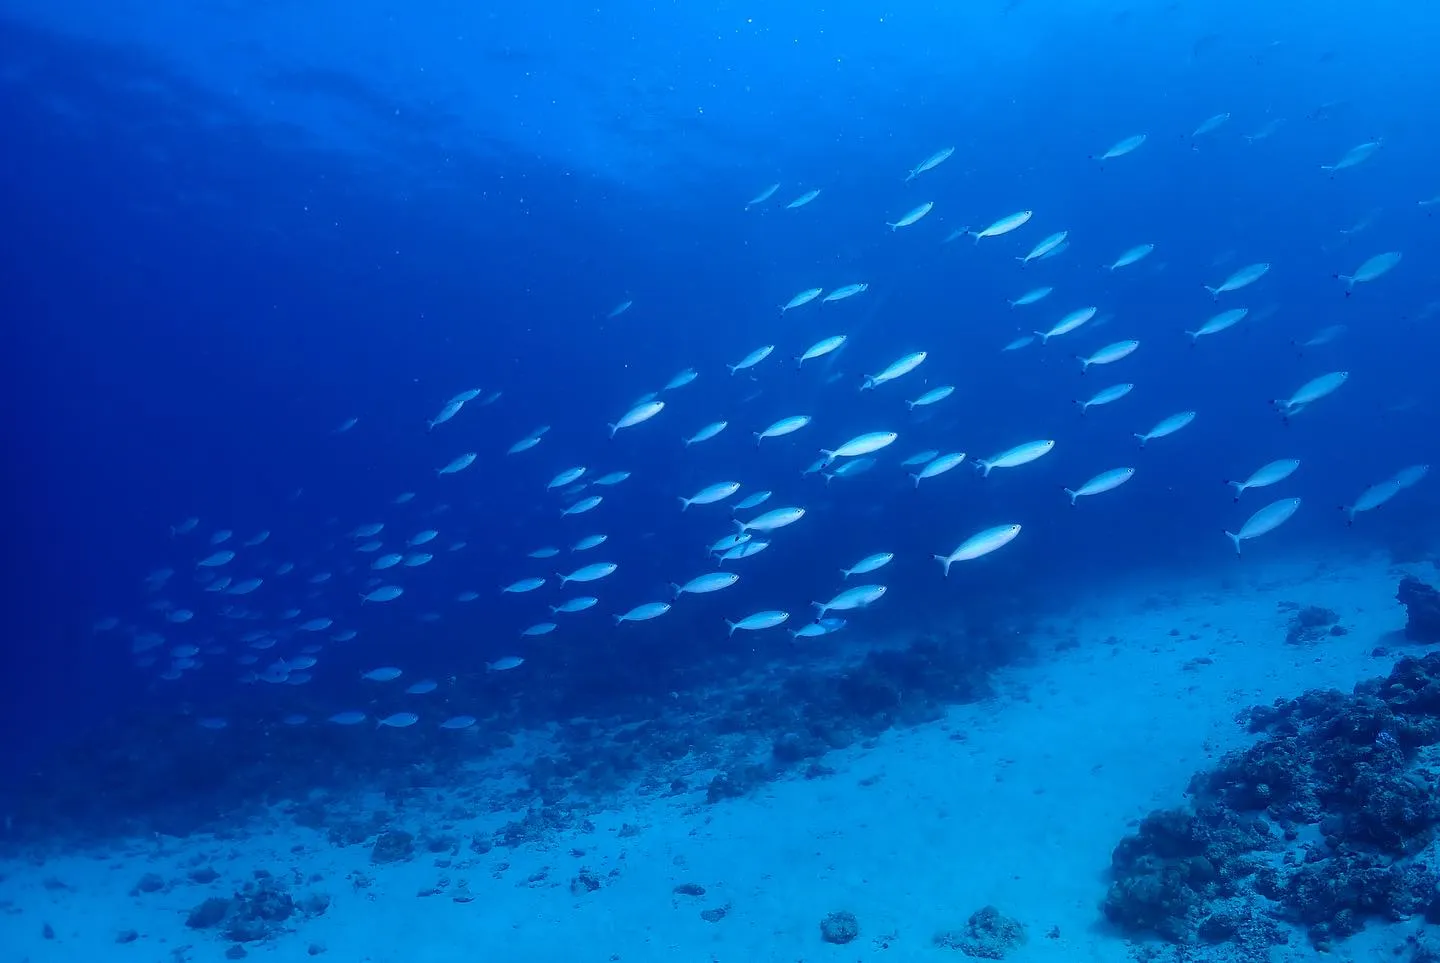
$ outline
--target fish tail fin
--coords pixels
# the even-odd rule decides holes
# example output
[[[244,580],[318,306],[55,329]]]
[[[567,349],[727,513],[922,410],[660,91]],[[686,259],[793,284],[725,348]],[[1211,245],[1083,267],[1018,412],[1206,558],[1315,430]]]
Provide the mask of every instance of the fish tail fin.
[[[979,232],[971,232],[967,231],[966,233],[974,237],[974,244],[978,246],[982,236]]]
[[[1239,535],[1226,530],[1224,533],[1227,537],[1231,539],[1234,544],[1237,557],[1241,556],[1241,550],[1240,545],[1241,539]]]
[[[1082,374],[1086,373],[1091,363],[1089,359],[1076,355],[1076,360],[1080,361],[1082,365]]]
[[[836,456],[834,451],[821,449],[821,454],[825,456],[825,465],[827,466],[833,462]]]
[[[620,625],[624,620],[624,615],[615,615],[611,617],[613,618],[616,626]]]
[[[606,423],[609,430],[609,437],[613,439],[618,431],[618,425],[611,423]]]
[[[367,601],[366,593],[359,593],[359,597],[362,605]]]
[[[847,569],[841,568],[840,572],[842,576],[842,580],[847,580],[851,573],[851,571]]]
[[[823,616],[828,607],[825,603],[823,603],[812,601],[811,605],[817,609],[817,614],[816,616],[817,620]]]
[[[729,630],[728,635],[732,637],[737,627],[737,623],[726,620],[725,621]]]
[[[1138,439],[1140,443],[1140,447],[1144,448],[1148,440],[1148,436],[1138,433],[1134,433],[1134,437]]]
[[[1226,484],[1234,488],[1235,490],[1234,501],[1238,503],[1243,492],[1246,488],[1246,485],[1242,482],[1227,479]]]
[[[910,477],[914,480],[915,487],[918,489],[921,479],[920,475],[917,473],[910,473]]]
[[[756,446],[759,447],[763,439],[763,433],[756,431],[758,432],[752,432],[756,440]]]
[[[937,554],[932,556],[934,559],[942,564],[942,571],[944,576],[948,576],[948,572],[951,562],[950,558],[947,556],[941,556]]]
[[[821,473],[824,475],[825,479],[826,486],[828,487],[831,481],[836,475],[836,473]]]
[[[907,401],[908,410],[913,411],[916,406],[916,401]]]
[[[1219,289],[1211,287],[1207,285],[1203,287],[1212,295],[1212,300],[1218,300]]]
[[[1355,282],[1354,276],[1336,275],[1336,278],[1346,283],[1347,291],[1353,290]]]
[[[736,365],[727,364],[726,366],[732,376],[736,373],[737,369]]]
[[[1078,493],[1076,491],[1065,488],[1062,490],[1069,496],[1071,505],[1074,506],[1077,504]]]
[[[682,505],[682,511],[685,511],[690,503],[690,500],[684,497],[678,497]]]
[[[547,606],[553,615],[559,613],[559,607],[551,605]]]
[[[803,367],[803,357],[795,357],[796,366],[797,370]]]
[[[886,226],[893,232],[899,228],[897,223],[886,222]]]
[[[744,522],[738,519],[732,519],[737,526],[738,532],[743,534],[746,530],[746,526]]]
[[[678,598],[682,592],[682,587],[676,583],[671,582],[670,585],[673,591],[672,601]]]
[[[873,389],[874,385],[874,377],[866,375],[863,382],[860,390],[864,390]]]
[[[1034,331],[1033,334],[1040,338],[1042,346],[1048,343],[1049,334],[1037,331]]]
[[[1186,330],[1184,333],[1192,338],[1192,346],[1198,341],[1199,333],[1195,331]]]

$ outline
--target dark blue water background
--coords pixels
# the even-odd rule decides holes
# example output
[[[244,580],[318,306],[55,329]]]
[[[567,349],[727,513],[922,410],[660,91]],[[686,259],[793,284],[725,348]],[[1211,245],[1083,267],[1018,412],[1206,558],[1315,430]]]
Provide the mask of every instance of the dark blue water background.
[[[22,2],[0,24],[1,311],[9,338],[3,382],[8,475],[3,719],[22,766],[60,741],[145,705],[270,713],[269,694],[238,687],[223,659],[169,689],[134,667],[124,636],[90,631],[107,614],[191,639],[145,610],[144,574],[173,565],[177,603],[211,604],[186,579],[203,545],[171,539],[168,527],[196,514],[202,529],[274,530],[259,557],[300,567],[269,599],[362,631],[314,683],[338,709],[364,703],[353,673],[401,660],[413,677],[478,671],[485,661],[523,650],[530,687],[572,648],[634,644],[639,657],[606,670],[641,678],[654,651],[672,660],[730,644],[787,647],[788,636],[726,640],[722,620],[767,607],[800,610],[835,591],[835,570],[874,550],[896,551],[887,604],[852,619],[852,630],[886,633],[1001,604],[1044,613],[1133,580],[1412,545],[1437,505],[1425,484],[1350,530],[1334,507],[1402,466],[1434,459],[1435,322],[1416,320],[1436,291],[1437,221],[1416,204],[1440,191],[1427,92],[1440,86],[1425,38],[1437,15],[1412,4],[1309,4],[1301,17],[1222,4],[1022,4],[968,12],[837,3],[822,11],[557,4],[540,13],[342,4],[67,4],[65,17]],[[728,594],[617,633],[609,617],[707,569],[702,547],[726,530],[724,510],[677,512],[676,497],[729,477],[812,512]],[[538,644],[516,640],[544,607],[496,594],[506,581],[555,568],[523,553],[594,531],[611,535],[597,554],[622,564],[596,608]],[[347,565],[349,529],[373,519],[401,533],[432,526],[470,547],[403,573],[404,601],[360,609],[354,574],[309,597],[299,574]],[[1304,496],[1303,513],[1237,562],[1225,537],[1268,493],[1235,507],[1221,482],[1281,456],[1306,462],[1279,494]],[[983,481],[968,472],[914,489],[893,462],[927,446],[984,455],[1041,436],[1060,440],[1042,463]],[[1216,309],[1202,287],[1257,259],[1274,262],[1271,276],[1232,303],[1274,315],[1191,346],[1183,335]],[[876,428],[902,435],[874,473],[830,485],[799,475],[818,447]],[[635,472],[594,515],[562,521],[544,480],[571,463]],[[981,527],[1012,520],[1026,525],[1015,545],[944,580],[932,559]],[[1053,346],[1001,355],[1004,342],[1091,302],[1115,320]],[[603,425],[688,365],[702,371],[656,421],[609,441]],[[1267,404],[1318,373],[1352,370],[1343,392],[1286,426]],[[1394,274],[1347,299],[1332,275],[1390,248],[1406,255]],[[1125,463],[1140,471],[1123,491],[1070,508],[1059,489]],[[1129,336],[1143,345],[1122,371],[1081,374],[1071,355]],[[978,245],[939,239],[1024,207],[1038,212],[1024,231]],[[780,316],[776,307],[802,288],[869,282],[857,299]],[[918,373],[873,394],[855,391],[861,376],[916,348],[931,354]],[[453,393],[474,386],[505,395],[429,433],[424,424]],[[787,359],[833,332],[852,336],[836,363],[796,373]],[[742,210],[745,199],[779,179],[778,202],[819,186],[822,198],[804,211]],[[1201,414],[1185,432],[1138,452],[1131,435],[1187,407]],[[1071,230],[1069,253],[1022,270],[1012,258],[1055,229]],[[1070,402],[1119,379],[1138,383],[1131,398],[1081,417]],[[749,432],[792,412],[816,416],[806,432],[754,448]],[[1377,136],[1385,146],[1367,166],[1330,178],[1318,166]],[[901,400],[943,382],[960,389],[926,421],[908,415]],[[723,366],[765,342],[779,347],[756,381],[728,377]],[[1151,259],[1113,277],[1098,268],[1127,246],[1156,242]],[[1150,138],[1133,156],[1100,165],[1089,156],[1140,130]],[[1335,322],[1349,325],[1344,339],[1303,355],[1291,343]],[[685,453],[678,438],[720,417],[732,425],[721,438]],[[882,225],[924,199],[937,204],[927,221],[894,235]],[[951,143],[956,157],[909,185],[904,171]],[[1010,310],[1005,301],[1042,282],[1058,289],[1042,306]],[[504,449],[542,423],[554,428],[537,450],[506,459]],[[468,449],[482,456],[469,472],[437,480],[432,470]],[[1230,124],[1196,143],[1188,135],[1206,116],[1230,110]],[[1339,233],[1376,208],[1377,223],[1351,240]],[[1243,139],[1275,117],[1286,121],[1269,140]]]

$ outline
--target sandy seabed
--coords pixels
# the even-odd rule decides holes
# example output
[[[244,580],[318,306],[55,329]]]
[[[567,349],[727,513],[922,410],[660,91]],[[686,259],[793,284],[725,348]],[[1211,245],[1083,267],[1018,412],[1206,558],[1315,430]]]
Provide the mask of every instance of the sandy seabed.
[[[1243,708],[1319,687],[1342,688],[1387,672],[1397,657],[1424,651],[1397,641],[1406,615],[1393,596],[1403,570],[1435,583],[1432,567],[1399,568],[1378,557],[1344,563],[1246,564],[1220,579],[1131,586],[1046,622],[1037,641],[1041,657],[998,673],[996,699],[952,709],[944,720],[826,755],[833,776],[773,782],[749,797],[706,805],[703,791],[677,796],[635,795],[591,817],[591,826],[520,847],[417,854],[410,861],[372,866],[369,845],[340,848],[281,816],[219,836],[134,840],[99,851],[0,864],[0,962],[221,961],[232,944],[186,926],[187,913],[209,896],[227,897],[261,869],[330,898],[328,908],[272,941],[247,944],[248,959],[286,961],[318,957],[345,963],[927,963],[968,959],[959,950],[935,945],[936,933],[962,929],[971,913],[989,904],[1024,924],[1028,938],[1006,958],[1014,963],[1128,961],[1135,950],[1100,915],[1111,851],[1149,810],[1182,804],[1191,775],[1250,739],[1234,720]],[[1306,646],[1286,644],[1287,602],[1335,609],[1348,633]],[[1420,923],[1374,924],[1331,954],[1338,959],[1381,959]],[[820,920],[837,910],[854,913],[860,933],[843,947],[821,940]],[[443,831],[459,838],[489,834],[516,813],[485,813],[472,821],[447,817]],[[1317,957],[1299,932],[1279,959]],[[137,880],[151,872],[167,882],[158,892],[136,892]],[[212,867],[220,875],[206,884],[188,878],[194,866]],[[433,812],[445,812],[446,793],[435,792]],[[574,885],[583,869],[599,887]],[[704,894],[677,893],[687,883]]]

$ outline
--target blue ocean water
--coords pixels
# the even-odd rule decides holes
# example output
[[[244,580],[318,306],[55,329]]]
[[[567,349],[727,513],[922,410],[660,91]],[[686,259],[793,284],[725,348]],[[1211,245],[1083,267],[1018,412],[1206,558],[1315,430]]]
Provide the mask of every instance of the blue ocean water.
[[[1437,139],[1424,93],[1440,86],[1427,43],[1436,15],[1419,4],[1321,2],[1295,12],[1185,3],[1007,3],[751,8],[726,3],[517,6],[183,3],[48,4],[10,0],[0,21],[4,311],[11,337],[6,383],[11,476],[4,724],[14,746],[5,780],[19,795],[71,747],[149,732],[154,753],[196,745],[198,718],[227,721],[201,734],[223,773],[204,778],[207,806],[229,791],[224,753],[247,759],[287,714],[418,712],[406,751],[425,753],[442,718],[468,713],[499,727],[605,712],[641,720],[671,692],[708,689],[764,664],[800,671],[829,657],[825,640],[793,640],[783,630],[728,636],[725,621],[776,608],[798,629],[859,557],[888,550],[884,599],[848,616],[845,634],[881,639],[960,626],[1017,626],[1123,584],[1377,549],[1415,558],[1435,538],[1433,478],[1348,526],[1336,506],[1435,453]],[[679,510],[678,498],[725,479],[807,510],[721,594],[683,598],[659,620],[616,626],[612,617],[714,567],[704,548],[734,528],[724,504]],[[1053,454],[983,479],[967,465],[916,487],[898,462],[925,448],[987,456],[1032,439],[1055,439]],[[433,527],[432,562],[383,574],[405,594],[390,604],[361,604],[374,573],[349,531],[383,521],[382,553]],[[873,469],[850,479],[801,474],[819,452],[869,430],[899,433]],[[568,466],[633,473],[591,513],[569,518],[546,480]],[[217,529],[234,530],[228,575],[266,580],[252,596],[206,593],[197,563]],[[1276,497],[1302,497],[1296,517],[1236,554],[1224,533]],[[935,560],[981,528],[1021,523],[1015,543],[943,576]],[[686,367],[700,372],[653,419],[608,437],[605,425]],[[1286,420],[1271,403],[1332,370],[1351,373],[1341,390]],[[1278,457],[1302,460],[1294,477],[1235,502],[1225,484]],[[246,679],[309,643],[324,645],[304,686]],[[430,704],[358,678],[388,664],[443,684]],[[1089,304],[1098,319],[1044,347],[1000,348]],[[602,599],[540,639],[519,634],[573,593]],[[1123,465],[1135,479],[1071,508],[1061,490]],[[1404,253],[1394,270],[1349,292],[1336,277],[1389,250]],[[620,568],[603,582],[558,591],[553,573],[604,559]],[[897,382],[861,392],[862,377],[917,349],[927,360]],[[869,284],[847,300],[778,311],[799,290]],[[1212,299],[1204,289],[1254,261],[1272,268],[1251,287]],[[1075,356],[1133,337],[1135,355],[1083,374]],[[1250,309],[1237,326],[1193,343],[1183,333],[1230,306]],[[1032,220],[1001,237],[944,239],[1025,209]],[[1195,423],[1142,449],[1132,436],[1185,409]],[[1022,267],[1015,259],[1051,232],[1069,231],[1067,251]],[[792,413],[814,416],[802,431],[756,445],[751,433]],[[1118,381],[1136,384],[1126,398],[1081,415],[1074,402]],[[829,334],[849,336],[843,351],[795,368],[794,356]],[[553,579],[533,595],[501,595],[500,587],[531,574]],[[450,397],[480,389],[452,421],[426,428]],[[953,396],[912,413],[903,402],[947,383]],[[725,368],[770,343],[775,353],[748,375]],[[1156,250],[1115,273],[1101,267],[1141,242]],[[687,450],[680,439],[723,418],[725,432]],[[1327,173],[1354,146],[1377,142],[1362,164]],[[907,182],[905,172],[946,146],[955,155]],[[911,227],[884,227],[923,201],[935,208]],[[568,544],[595,532],[608,541],[572,560]],[[1138,150],[1101,161],[1110,145],[1143,132]],[[1055,293],[1030,307],[1006,303],[1043,284]],[[506,448],[547,424],[541,444],[511,456]],[[443,478],[435,470],[468,451],[476,463]],[[275,645],[239,665],[254,631]],[[1333,324],[1344,334],[1313,348],[1302,344]],[[517,671],[486,670],[504,656],[525,657]],[[310,617],[334,620],[322,633],[294,629]],[[200,649],[175,670],[175,646]]]

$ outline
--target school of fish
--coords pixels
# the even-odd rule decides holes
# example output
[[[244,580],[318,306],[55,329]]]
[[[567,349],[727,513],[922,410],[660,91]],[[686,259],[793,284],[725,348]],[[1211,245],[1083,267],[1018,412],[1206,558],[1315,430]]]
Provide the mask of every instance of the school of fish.
[[[429,470],[428,483],[441,487],[487,464],[532,477],[536,497],[555,498],[549,541],[513,559],[513,580],[459,593],[461,606],[488,596],[533,610],[535,620],[514,638],[514,653],[487,663],[491,672],[509,672],[549,657],[550,635],[630,631],[687,606],[709,605],[717,638],[784,628],[795,641],[828,635],[906,591],[879,581],[898,556],[886,545],[834,566],[834,594],[823,600],[775,597],[769,607],[737,612],[724,607],[725,592],[746,579],[747,560],[801,538],[818,520],[803,493],[806,476],[820,475],[825,486],[873,470],[907,474],[916,490],[951,484],[962,465],[983,484],[1042,459],[1066,439],[1025,437],[996,452],[967,452],[927,431],[923,416],[963,390],[966,359],[853,344],[844,303],[874,296],[867,281],[845,279],[837,288],[810,286],[770,304],[788,324],[792,313],[825,312],[833,333],[812,341],[779,324],[772,343],[735,345],[734,362],[714,369],[682,368],[649,393],[587,426],[614,446],[605,465],[571,464],[562,451],[549,456],[545,425],[508,444],[494,438],[490,451],[464,450]],[[219,664],[249,685],[305,685],[323,668],[327,647],[356,639],[370,606],[406,606],[412,581],[461,552],[484,550],[434,528],[402,528],[377,517],[353,520],[336,555],[301,563],[268,555],[269,529],[241,537],[189,516],[169,532],[185,562],[146,575],[147,615],[99,619],[95,631],[127,635],[137,665],[170,683]],[[975,248],[1011,244],[1018,292],[1004,310],[1036,319],[997,352],[1058,352],[1096,387],[1074,405],[1087,419],[1110,417],[1096,409],[1137,405],[1126,398],[1146,381],[1145,342],[1162,334],[1081,343],[1104,319],[1098,298],[1048,284],[1022,284],[1082,242],[1066,228],[1026,237],[1047,214],[1027,208],[948,233],[942,243],[968,237]],[[674,559],[669,591],[650,598],[625,581],[624,566],[603,556],[626,539],[625,531],[606,532],[606,498],[631,478],[625,439],[641,431],[673,434],[676,458],[687,458],[735,424],[759,449],[806,443],[814,460],[777,469],[775,460],[742,465],[655,508],[708,527],[693,557]],[[846,351],[865,353],[864,374],[848,382],[883,427],[852,434],[834,434],[820,411],[775,411],[753,424],[731,411],[695,412],[683,390],[698,379],[845,378],[832,365]],[[1135,465],[1097,465],[1055,494],[1080,511],[1090,499],[1123,497],[1121,490],[1145,474],[1141,455],[1206,415],[1201,404],[1192,411],[1128,413],[1114,431],[1135,438]],[[424,701],[442,685],[388,664],[366,671],[353,683],[413,700],[414,706],[377,717],[357,707],[318,720],[289,714],[280,723],[405,728],[425,722],[445,731],[471,728],[477,716],[428,713]],[[1273,264],[1261,258],[1195,283],[1195,314],[1167,336],[1206,344],[1255,319],[1235,298],[1267,282]],[[937,535],[931,558],[936,579],[950,579],[1023,536],[1024,518],[976,518],[970,528]],[[1348,370],[1318,370],[1300,385],[1274,384],[1272,417],[1289,419],[1333,403],[1352,377]],[[1238,555],[1247,542],[1278,530],[1302,508],[1302,499],[1285,491],[1223,532]],[[1428,466],[1416,463],[1372,484],[1343,509],[1346,523],[1381,507],[1427,477]],[[416,420],[417,429],[441,435],[452,421],[501,400],[502,392],[467,387]],[[1157,260],[1157,244],[1141,239],[1125,250],[1093,252],[1095,267],[1118,283]],[[1228,483],[1235,503],[1251,490],[1286,486],[1302,462],[1277,451],[1275,459]],[[1334,274],[1346,297],[1402,267],[1402,253],[1388,250]],[[744,210],[796,212],[823,201],[822,188],[806,188],[787,201],[775,182],[752,195]],[[884,229],[908,239],[934,225],[935,201],[897,203]],[[923,158],[898,181],[924,186],[958,165],[948,145]],[[1092,164],[1136,164],[1149,138],[1137,132],[1091,155]],[[1331,178],[1373,161],[1382,144],[1371,140],[1318,167]],[[1193,128],[1192,139],[1223,137],[1231,114],[1218,113]],[[1299,345],[1304,349],[1336,340],[1345,329],[1333,324]],[[611,322],[635,309],[628,299],[597,315]],[[276,584],[297,582],[308,588],[270,602]],[[345,419],[333,435],[359,434],[359,418]],[[205,716],[199,725],[224,729],[227,719]],[[1275,133],[1269,124],[1246,138],[1253,143]],[[934,380],[910,392],[920,370]],[[418,493],[403,492],[391,504],[408,505]]]

